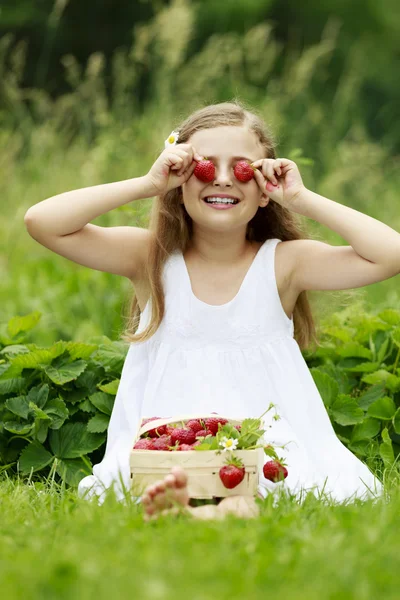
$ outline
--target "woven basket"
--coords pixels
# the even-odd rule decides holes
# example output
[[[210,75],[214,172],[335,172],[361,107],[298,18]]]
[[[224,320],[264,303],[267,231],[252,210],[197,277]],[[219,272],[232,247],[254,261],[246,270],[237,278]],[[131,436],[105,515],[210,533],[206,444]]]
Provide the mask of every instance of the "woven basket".
[[[215,450],[205,451],[167,451],[132,449],[130,456],[130,464],[132,488],[132,494],[137,496],[141,495],[146,487],[164,478],[170,471],[173,466],[178,465],[184,469],[188,476],[188,490],[190,498],[203,499],[211,499],[215,497],[225,497],[235,495],[253,496],[257,495],[259,480],[259,475],[264,463],[264,452],[262,447],[256,449],[227,451],[217,455]],[[233,489],[226,488],[222,483],[219,476],[219,470],[225,463],[226,459],[231,453],[242,460],[245,468],[245,476],[242,482]],[[196,416],[190,415],[153,420],[139,428],[133,446],[143,433],[166,424],[170,424],[199,418],[203,419],[212,417],[225,418],[233,425],[242,424],[241,420],[214,414],[205,414]]]

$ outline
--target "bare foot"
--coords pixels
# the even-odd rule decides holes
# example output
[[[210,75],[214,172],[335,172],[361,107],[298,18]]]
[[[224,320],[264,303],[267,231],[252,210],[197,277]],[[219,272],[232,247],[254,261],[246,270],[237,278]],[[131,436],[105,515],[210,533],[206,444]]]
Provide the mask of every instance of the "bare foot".
[[[156,519],[159,515],[184,513],[188,510],[189,498],[187,486],[187,476],[184,470],[178,466],[174,466],[169,474],[163,479],[147,487],[143,494],[141,499],[144,509],[144,521]]]

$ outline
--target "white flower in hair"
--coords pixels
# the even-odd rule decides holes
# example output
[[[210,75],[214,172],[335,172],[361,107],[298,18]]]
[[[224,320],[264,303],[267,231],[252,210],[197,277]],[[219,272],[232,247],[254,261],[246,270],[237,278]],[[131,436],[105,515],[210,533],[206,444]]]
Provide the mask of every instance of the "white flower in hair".
[[[176,145],[177,142],[179,138],[179,131],[172,131],[171,133],[165,141],[165,148]]]

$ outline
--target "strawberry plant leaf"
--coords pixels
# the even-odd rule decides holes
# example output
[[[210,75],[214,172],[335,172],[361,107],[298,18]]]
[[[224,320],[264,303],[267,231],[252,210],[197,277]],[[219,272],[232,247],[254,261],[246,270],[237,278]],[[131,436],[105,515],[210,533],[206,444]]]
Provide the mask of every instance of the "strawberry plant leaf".
[[[358,441],[364,440],[368,440],[372,438],[378,434],[381,428],[380,420],[376,419],[367,417],[362,423],[355,425],[352,432],[350,441],[353,444]]]
[[[310,371],[316,385],[326,407],[331,406],[337,397],[339,391],[338,384],[331,376],[323,372],[317,368],[311,368]]]
[[[395,415],[394,415],[392,420],[395,432],[398,434],[400,434],[400,406],[396,411]]]
[[[114,397],[104,392],[97,392],[89,397],[90,402],[100,411],[110,416],[111,414],[115,399]]]
[[[20,396],[16,397],[8,398],[5,403],[6,408],[16,415],[25,419],[29,418],[28,417],[29,411],[29,403],[26,396]]]
[[[97,413],[88,421],[87,426],[87,430],[92,433],[100,433],[105,432],[107,428],[109,423],[109,416],[102,413]]]
[[[355,398],[345,394],[340,394],[338,396],[331,406],[330,412],[334,420],[341,425],[345,426],[360,423],[364,420],[364,411],[359,407]]]
[[[18,435],[26,435],[30,433],[32,429],[33,425],[30,423],[20,423],[16,421],[7,421],[3,423],[4,429],[5,429],[11,433]]]
[[[33,441],[22,450],[19,460],[19,464],[20,468],[23,473],[29,473],[32,469],[34,472],[42,469],[49,465],[53,461],[53,457],[38,441]]]
[[[86,476],[91,474],[91,471],[82,459],[83,458],[77,458],[75,459],[67,459],[59,460],[57,464],[56,471],[65,482],[69,485],[73,486],[77,486],[81,479]],[[90,460],[89,462],[90,466],[91,466]]]
[[[368,407],[367,413],[369,416],[377,418],[383,420],[388,420],[393,418],[396,412],[396,406],[392,398],[385,396],[380,398],[373,403]]]
[[[47,402],[45,409],[46,414],[51,417],[51,424],[48,426],[52,429],[59,429],[63,424],[68,417],[69,416],[69,412],[64,402],[59,398],[54,398]]]
[[[59,458],[65,459],[70,458],[76,458],[88,453],[100,447],[105,440],[104,434],[97,434],[88,432],[86,423],[78,422],[65,424],[58,430],[51,430],[49,437],[50,448],[54,454]]]
[[[43,369],[47,376],[56,384],[61,386],[70,381],[76,380],[81,373],[86,369],[87,363],[82,359],[71,362],[70,357],[64,357],[60,359],[60,357],[50,365],[45,366]]]

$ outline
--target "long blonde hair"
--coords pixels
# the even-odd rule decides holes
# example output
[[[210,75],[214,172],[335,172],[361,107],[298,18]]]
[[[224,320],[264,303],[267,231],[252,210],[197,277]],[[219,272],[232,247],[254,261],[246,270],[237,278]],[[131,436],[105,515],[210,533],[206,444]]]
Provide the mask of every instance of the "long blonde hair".
[[[151,239],[146,267],[146,276],[149,283],[152,312],[149,325],[140,333],[135,335],[141,314],[136,295],[133,295],[130,306],[127,326],[121,335],[121,339],[130,343],[144,342],[154,335],[161,323],[165,313],[165,299],[162,281],[162,275],[165,262],[174,251],[178,249],[184,254],[191,239],[193,228],[192,220],[181,201],[182,197],[182,188],[178,187],[161,196],[157,196],[152,205],[149,227]],[[174,129],[179,132],[179,143],[186,143],[196,131],[221,126],[246,126],[256,134],[265,151],[265,158],[276,158],[275,143],[271,132],[261,117],[254,112],[246,109],[242,103],[236,100],[206,106],[196,111]],[[259,207],[257,212],[248,224],[246,235],[246,239],[250,241],[262,242],[272,238],[277,238],[283,241],[301,239],[309,239],[295,213],[270,200],[266,207]],[[294,337],[302,350],[312,344],[320,345],[317,338],[315,324],[306,290],[299,294],[293,313]]]

